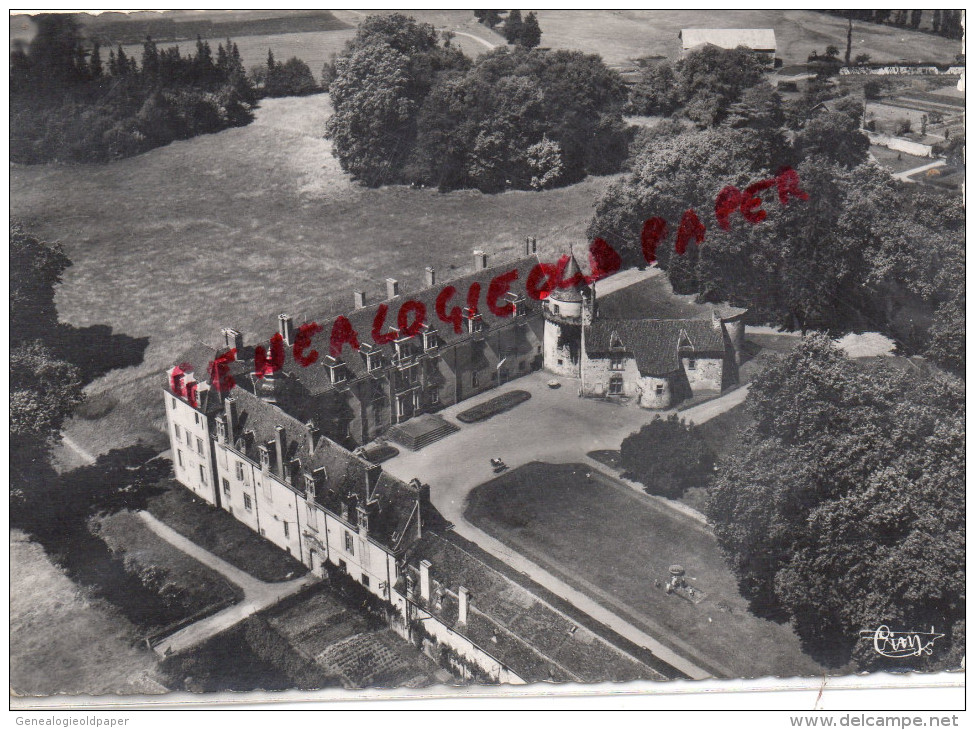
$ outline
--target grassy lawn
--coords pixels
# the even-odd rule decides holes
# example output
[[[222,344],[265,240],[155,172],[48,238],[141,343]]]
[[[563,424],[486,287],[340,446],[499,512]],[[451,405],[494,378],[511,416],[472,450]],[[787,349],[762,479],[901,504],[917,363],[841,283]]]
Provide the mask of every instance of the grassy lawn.
[[[164,449],[164,414],[161,403],[164,372],[194,340],[216,341],[222,326],[235,326],[251,341],[276,332],[278,313],[318,317],[351,309],[353,289],[364,289],[374,301],[384,289],[383,277],[396,276],[405,290],[423,283],[425,266],[434,266],[442,280],[471,269],[471,250],[483,247],[496,262],[519,254],[526,235],[538,236],[541,255],[552,259],[581,238],[596,199],[614,178],[593,178],[570,187],[540,193],[516,191],[491,196],[466,190],[447,194],[398,186],[368,191],[357,186],[342,172],[321,132],[331,108],[327,95],[265,100],[251,125],[172,144],[137,157],[105,165],[11,167],[11,216],[25,219],[42,239],[61,241],[73,262],[56,294],[60,319],[78,326],[106,324],[119,334],[150,338],[142,364],[108,373],[87,388],[91,395],[109,392],[118,405],[100,419],[73,418],[66,433],[94,454],[139,440]]]
[[[696,295],[678,295],[673,292],[673,287],[665,274],[654,276],[622,289],[617,290],[599,298],[599,315],[606,318],[633,319],[651,318],[668,319],[699,318],[710,315],[711,309],[709,305],[695,303]]]
[[[159,596],[158,616],[154,628],[160,629],[193,617],[203,617],[241,600],[243,596],[241,589],[225,580],[220,574],[179,550],[152,531],[136,512],[122,511],[115,514],[93,518],[91,523],[93,532],[108,545],[110,551],[124,562],[126,569],[130,574],[142,576],[148,571],[155,571],[157,575],[148,587]]]
[[[163,692],[165,688],[156,682],[156,655],[132,645],[139,635],[137,629],[112,606],[103,601],[91,599],[49,560],[42,547],[31,541],[20,531],[14,529],[10,536],[10,621],[9,630],[10,690],[18,695],[84,694],[146,694]]]
[[[277,582],[296,578],[308,572],[305,566],[248,528],[223,510],[205,503],[176,482],[171,480],[165,484],[166,490],[148,500],[147,510],[156,517],[193,542],[240,569],[265,582]]]
[[[819,674],[823,668],[803,654],[790,628],[751,615],[711,536],[699,523],[664,507],[649,498],[582,464],[553,465],[533,462],[477,487],[471,494],[465,516],[477,526],[545,567],[695,661],[721,676],[785,676]],[[707,596],[697,605],[654,586],[654,580],[666,581],[670,564],[683,564],[691,585]]]

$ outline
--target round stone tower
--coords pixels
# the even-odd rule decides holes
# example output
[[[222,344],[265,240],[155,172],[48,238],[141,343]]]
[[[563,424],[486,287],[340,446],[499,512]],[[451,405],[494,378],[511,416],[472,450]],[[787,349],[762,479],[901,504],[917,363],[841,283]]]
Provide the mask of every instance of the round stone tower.
[[[582,343],[582,329],[587,307],[591,307],[593,299],[591,289],[585,282],[575,256],[571,256],[560,278],[565,286],[554,288],[543,302],[544,329],[543,348],[545,370],[561,376],[576,378],[581,377]]]

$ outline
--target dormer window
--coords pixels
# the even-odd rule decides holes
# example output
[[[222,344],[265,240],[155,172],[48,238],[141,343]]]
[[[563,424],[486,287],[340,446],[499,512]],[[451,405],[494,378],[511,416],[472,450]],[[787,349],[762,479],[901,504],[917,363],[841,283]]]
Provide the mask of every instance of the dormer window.
[[[380,368],[382,363],[381,361],[382,353],[380,349],[370,343],[364,343],[360,349],[360,350],[365,360],[367,371],[373,371]]]
[[[423,351],[428,352],[437,348],[439,344],[439,337],[436,329],[432,329],[425,326],[422,332]]]
[[[396,357],[400,359],[405,359],[410,358],[413,354],[413,350],[412,337],[402,337],[394,340],[394,345],[396,353]]]
[[[217,436],[220,443],[226,443],[227,439],[227,424],[225,418],[222,416],[217,416],[215,420],[216,422],[216,426]]]
[[[474,311],[469,308],[465,307],[463,311],[463,315],[467,323],[467,332],[470,333],[480,332],[483,328],[483,322],[482,315]]]
[[[324,357],[324,364],[329,372],[330,383],[334,385],[341,383],[347,379],[347,370],[344,362],[331,356]]]
[[[267,470],[270,466],[270,451],[267,445],[262,444],[258,446],[259,459],[262,469]]]
[[[527,312],[526,301],[524,296],[521,296],[513,292],[508,292],[505,296],[506,300],[514,305],[514,317],[520,317],[525,316]]]
[[[610,339],[610,347],[614,349],[620,349],[624,347],[622,340],[616,332],[613,332]]]

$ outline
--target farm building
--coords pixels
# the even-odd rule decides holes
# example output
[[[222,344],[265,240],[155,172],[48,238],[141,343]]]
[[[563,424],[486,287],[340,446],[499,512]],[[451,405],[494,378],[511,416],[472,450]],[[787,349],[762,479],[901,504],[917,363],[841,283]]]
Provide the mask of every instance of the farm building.
[[[776,53],[776,42],[774,30],[770,28],[762,29],[722,29],[688,28],[680,31],[678,37],[681,42],[681,51],[683,55],[689,51],[703,45],[709,44],[726,49],[733,49],[742,46],[749,49],[770,62],[774,60]]]

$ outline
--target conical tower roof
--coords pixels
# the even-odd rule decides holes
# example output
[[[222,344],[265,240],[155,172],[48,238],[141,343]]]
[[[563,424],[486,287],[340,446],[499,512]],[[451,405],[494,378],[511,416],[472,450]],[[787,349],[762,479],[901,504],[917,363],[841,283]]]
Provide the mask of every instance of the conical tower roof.
[[[548,297],[554,300],[567,303],[584,301],[582,292],[588,289],[588,285],[574,254],[570,253],[569,260],[561,274],[561,282],[563,286],[554,289]]]

